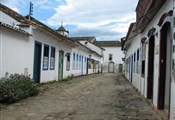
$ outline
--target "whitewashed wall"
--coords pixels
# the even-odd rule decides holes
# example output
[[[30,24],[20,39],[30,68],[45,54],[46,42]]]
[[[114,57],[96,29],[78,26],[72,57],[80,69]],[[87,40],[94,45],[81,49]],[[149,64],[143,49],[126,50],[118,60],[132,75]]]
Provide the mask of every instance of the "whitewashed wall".
[[[103,64],[103,72],[108,72],[108,68],[109,58],[109,54],[112,54],[113,58],[112,61],[114,62],[115,68],[115,72],[117,72],[118,64],[122,64],[123,63],[122,59],[124,56],[123,52],[121,51],[121,47],[102,47],[106,50],[103,52],[104,57]]]
[[[28,75],[33,75],[33,51],[33,41],[28,38],[30,37],[12,30],[10,30],[6,28],[2,27],[1,30],[1,64],[0,69],[1,67],[1,75],[0,77],[5,77],[5,74],[8,75],[16,73],[23,74],[26,68]]]
[[[138,41],[142,38],[145,37],[147,37],[146,46],[146,50],[145,69],[145,78],[135,77],[140,75],[134,75],[133,78],[133,83],[135,87],[139,89],[139,87],[141,92],[146,98],[147,92],[147,82],[148,72],[147,74],[148,68],[148,40],[149,38],[147,36],[149,30],[154,27],[155,29],[156,27],[156,34],[158,31],[158,36],[155,36],[155,40],[154,61],[154,72],[153,95],[153,103],[155,107],[157,107],[158,95],[158,84],[159,66],[159,54],[160,44],[159,46],[160,40],[160,30],[161,28],[157,25],[159,21],[159,20],[163,14],[172,10],[173,0],[169,0],[165,2],[165,3],[160,10],[155,16],[143,32],[143,33],[140,34],[140,39],[138,36],[134,37],[132,43],[127,51],[126,56],[126,60],[133,52],[133,51],[140,46]],[[173,107],[171,107],[170,115],[172,120],[173,112]],[[175,99],[172,97],[171,96],[171,103],[175,103],[173,102],[172,101]],[[141,78],[139,86],[137,83],[137,80],[138,82]],[[127,76],[128,80],[130,78]],[[129,75],[127,74],[126,72],[126,75]],[[171,89],[174,90],[174,88]],[[171,47],[170,45],[169,48]],[[135,49],[134,48],[135,46]],[[172,85],[173,87],[173,84]]]
[[[75,69],[73,69],[73,54],[75,53],[76,56],[77,54],[83,56],[83,73],[85,76],[86,72],[86,69],[87,65],[85,61],[85,56],[86,58],[86,62],[87,60],[87,59],[89,56],[90,55],[89,50],[86,49],[80,46],[77,47],[72,49],[72,53],[71,60],[72,62],[71,67],[72,65],[71,73],[76,76],[78,76],[82,74],[81,71],[82,68],[79,67],[79,65],[80,67],[82,62],[78,62],[78,70],[76,67],[77,61],[77,56],[75,57],[76,59],[74,65],[75,65]]]
[[[1,36],[0,41],[0,78],[3,77],[5,77],[5,74],[8,75],[16,73],[23,74],[24,74],[24,71],[26,72],[25,74],[31,75],[32,77],[33,73],[33,68],[32,70],[33,64],[33,42],[30,38],[29,36],[25,35],[14,30],[11,30],[7,28],[3,27],[1,27],[0,36]],[[8,15],[0,11],[1,19],[0,18],[1,22],[2,22],[15,27],[18,28],[19,28],[18,24],[20,24],[21,23],[17,21]],[[26,31],[29,31],[29,27],[25,29]],[[24,30],[23,28],[20,29],[22,29]]]
[[[150,29],[153,27],[156,28],[156,32],[158,32],[158,36],[155,36],[155,52],[157,48],[159,51],[159,47],[160,33],[160,27],[157,25],[161,16],[163,15],[163,13],[170,11],[172,7],[172,1],[170,0],[168,0],[162,7],[160,10],[153,19],[148,26],[147,26],[145,30],[142,34],[142,36],[145,36],[146,37],[149,30]],[[153,85],[154,83],[153,96],[153,104],[157,107],[158,88],[158,83],[159,67],[159,53],[157,54],[155,54],[154,59],[154,81]],[[148,73],[147,74],[148,68],[148,43],[146,46],[146,59],[145,64],[146,62],[145,66],[146,70],[145,68],[145,78],[147,79]],[[146,85],[147,87],[147,80],[145,82],[145,91],[144,96],[146,96],[147,92]],[[147,39],[148,41],[148,38]]]
[[[67,44],[64,42],[60,42],[57,38],[53,37],[51,37],[48,33],[41,31],[43,30],[37,29],[33,29],[33,40],[36,41],[40,42],[42,43],[42,47],[41,62],[41,82],[45,82],[54,80],[58,80],[58,72],[59,74],[58,70],[59,66],[58,67],[59,57],[59,50],[63,50],[64,51],[64,55],[63,70],[63,78],[65,78],[72,73],[71,72],[71,71],[66,71],[66,59],[65,54],[67,53],[71,53],[72,51],[73,46],[72,48],[72,46]],[[51,48],[51,46],[56,48],[55,55],[55,69],[53,70],[47,69],[49,70],[43,70],[43,56],[44,48],[44,44],[49,45]],[[71,63],[72,65],[72,59],[71,61],[70,66],[70,70],[72,69]],[[50,60],[49,58],[49,62],[50,64]],[[50,67],[51,66],[47,67],[50,68]]]
[[[136,60],[137,58],[137,51],[139,48],[139,53],[141,52],[140,49],[140,44],[141,46],[140,39],[140,35],[138,35],[133,38],[135,39],[130,39],[131,44],[127,50],[126,56],[126,60],[127,59],[133,55],[133,57],[134,57],[134,53],[136,53]],[[139,71],[137,74],[136,70],[134,73],[134,58],[133,59],[133,77],[132,82],[135,87],[139,90],[140,90],[140,83],[141,85],[140,80],[140,70],[137,71]],[[127,79],[129,79],[131,81],[129,74],[128,72]],[[139,54],[139,61],[140,63],[140,57],[141,57]],[[135,66],[136,68],[136,63]]]
[[[85,41],[81,41],[79,42],[92,50],[96,52],[100,55],[104,54],[103,53],[103,50],[97,46],[89,42],[84,40]],[[87,43],[87,44],[84,43],[88,42]]]

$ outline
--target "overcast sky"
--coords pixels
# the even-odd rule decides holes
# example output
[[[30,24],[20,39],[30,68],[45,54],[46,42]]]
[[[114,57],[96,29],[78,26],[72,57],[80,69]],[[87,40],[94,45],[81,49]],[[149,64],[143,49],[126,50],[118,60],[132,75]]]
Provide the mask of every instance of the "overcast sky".
[[[131,22],[135,22],[135,9],[138,2],[138,0],[31,0],[34,6],[33,13],[33,17],[54,29],[58,29],[60,26],[62,21],[65,28],[65,29],[69,30],[70,35],[71,37],[76,36],[76,37],[85,36],[96,36],[97,40],[120,40],[120,38],[126,36],[126,33]],[[0,0],[2,4],[3,4],[7,6],[16,11],[22,15],[28,15],[29,7],[30,0]]]

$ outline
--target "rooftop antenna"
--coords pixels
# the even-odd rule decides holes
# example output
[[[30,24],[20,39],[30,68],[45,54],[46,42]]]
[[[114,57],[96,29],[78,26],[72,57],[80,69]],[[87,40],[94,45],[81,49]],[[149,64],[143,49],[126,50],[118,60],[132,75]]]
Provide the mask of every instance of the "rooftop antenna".
[[[33,14],[33,4],[30,0],[30,4],[29,15],[28,20],[30,20],[30,19]]]

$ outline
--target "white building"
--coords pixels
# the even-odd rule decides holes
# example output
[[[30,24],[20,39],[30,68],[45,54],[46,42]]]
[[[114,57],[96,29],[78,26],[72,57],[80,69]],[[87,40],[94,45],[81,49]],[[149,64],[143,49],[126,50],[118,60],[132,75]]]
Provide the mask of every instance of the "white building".
[[[175,49],[174,44],[175,44],[173,36],[173,0],[164,0],[160,1],[156,0],[139,0],[136,10],[136,23],[132,23],[129,28],[125,41],[123,45],[123,50],[125,54],[125,65],[126,63],[125,71],[125,75],[139,91],[142,94],[160,111],[160,115],[164,115],[163,117],[164,119],[175,120],[175,81],[174,76],[175,66],[174,61],[175,57],[174,55]]]
[[[90,50],[92,51],[90,52],[94,54],[90,54],[89,57],[89,59],[90,57],[89,62],[93,64],[91,68],[93,67],[93,73],[102,72],[101,69],[101,64],[103,64],[103,56],[104,48],[98,47],[100,46],[95,45],[94,41],[96,41],[96,38],[93,36],[88,36],[84,37],[72,37],[70,38],[76,41],[83,46],[89,49]]]
[[[113,73],[122,72],[122,66],[123,62],[122,59],[124,56],[123,52],[121,50],[121,43],[118,41],[95,41],[94,44],[96,44],[96,45],[101,47],[105,49],[105,51],[103,53],[103,72],[109,72]]]
[[[94,67],[91,67],[91,63],[88,61],[90,56],[96,62],[101,61],[101,55],[83,45],[82,44],[71,39],[66,36],[68,34],[61,35],[59,32],[52,29],[35,19],[31,17],[30,20],[20,15],[14,11],[4,5],[0,4],[0,9],[1,19],[0,24],[1,29],[0,33],[1,37],[0,42],[0,77],[7,77],[11,74],[15,73],[29,75],[38,83],[50,81],[55,80],[61,80],[69,76],[74,75],[81,75],[95,73],[98,71],[94,71]],[[74,68],[76,64],[76,69]]]

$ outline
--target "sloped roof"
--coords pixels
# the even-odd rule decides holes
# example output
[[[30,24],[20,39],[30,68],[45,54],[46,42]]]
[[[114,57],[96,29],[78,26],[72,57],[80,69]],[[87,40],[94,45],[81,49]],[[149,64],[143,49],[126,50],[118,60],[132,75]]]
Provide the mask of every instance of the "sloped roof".
[[[136,22],[132,22],[134,23],[131,23],[128,29],[128,31],[126,37],[126,41],[130,39],[136,35],[138,33],[140,33],[135,30],[136,28]]]
[[[57,37],[61,38],[63,40],[68,43],[73,45],[76,46],[76,45],[75,41],[63,36],[63,35],[60,34],[55,30],[51,28],[44,24],[32,17],[31,18],[31,24],[36,25],[38,27],[48,31],[49,32]]]
[[[33,36],[31,34],[21,29],[10,25],[2,22],[0,22],[0,26],[3,26],[4,27],[15,31],[26,35],[29,36]]]
[[[96,41],[96,37],[94,36],[86,36],[84,37],[70,37],[70,39],[81,41],[86,41],[84,40],[91,42],[92,42]]]
[[[57,31],[66,31],[64,27],[62,26],[60,26]]]
[[[121,42],[119,41],[95,41],[94,44],[101,47],[121,47]]]
[[[77,40],[77,44],[81,45],[82,46],[92,52],[96,54],[101,57],[103,56],[99,54],[95,51],[89,48],[78,41]]]
[[[10,16],[16,20],[24,24],[29,24],[31,23],[27,20],[29,19],[27,19],[23,16],[19,14],[11,9],[0,3],[0,11],[2,11]]]
[[[45,30],[49,32],[57,37],[61,38],[61,39],[70,44],[76,46],[75,41],[65,37],[61,35],[56,31],[44,24],[32,17],[31,17],[29,22],[28,17],[28,16],[25,17],[21,15],[9,8],[4,5],[0,4],[0,10],[7,14],[16,20],[24,24],[25,25],[36,25],[36,26]],[[23,33],[25,32],[19,29],[17,30],[21,32]],[[8,26],[9,25],[2,25],[4,26]],[[16,30],[17,29],[13,28],[14,29]],[[9,26],[10,27],[11,29],[11,26]]]

